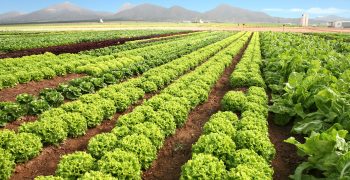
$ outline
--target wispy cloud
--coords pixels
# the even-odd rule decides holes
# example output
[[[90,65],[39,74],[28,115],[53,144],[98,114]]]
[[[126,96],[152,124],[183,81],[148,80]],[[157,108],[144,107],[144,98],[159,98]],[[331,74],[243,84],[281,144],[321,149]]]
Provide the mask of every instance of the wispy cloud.
[[[315,7],[307,9],[297,8],[286,9],[280,8],[271,8],[263,9],[263,11],[268,12],[279,12],[296,13],[301,13],[303,12],[315,15],[326,15],[341,14],[350,13],[350,9],[331,8],[322,8]]]

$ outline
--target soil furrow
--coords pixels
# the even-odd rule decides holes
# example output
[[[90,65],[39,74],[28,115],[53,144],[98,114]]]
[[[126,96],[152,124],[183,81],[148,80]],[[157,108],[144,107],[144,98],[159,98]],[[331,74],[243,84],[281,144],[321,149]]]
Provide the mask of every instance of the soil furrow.
[[[7,53],[3,54],[0,54],[0,59],[3,58],[12,58],[25,56],[38,54],[42,54],[46,52],[50,52],[57,55],[57,54],[68,53],[79,53],[77,52],[88,50],[101,48],[111,46],[120,45],[126,43],[124,42],[139,40],[155,38],[164,37],[183,34],[187,34],[193,32],[197,32],[195,31],[184,31],[186,32],[182,32],[163,34],[158,34],[154,35],[142,36],[126,38],[111,39],[107,40],[91,42],[85,42],[73,44],[54,46],[47,47],[41,48],[36,48],[17,51]]]
[[[34,81],[29,82],[24,84],[19,84],[14,87],[10,88],[7,88],[0,91],[0,102],[5,101],[15,101],[17,95],[24,93],[32,94],[33,95],[37,96],[43,88],[55,88],[61,83],[63,83],[77,78],[87,76],[84,74],[68,74],[64,76],[57,76],[52,79],[46,79],[38,82]]]
[[[249,43],[250,39],[248,41],[237,56],[233,58],[233,63],[227,68],[225,70],[223,74],[214,87],[209,95],[208,101],[203,104],[196,107],[190,114],[184,126],[178,129],[174,135],[166,139],[163,147],[159,150],[157,158],[149,169],[143,173],[142,178],[146,180],[160,179],[165,180],[178,180],[180,176],[181,172],[181,166],[188,161],[191,157],[191,149],[192,145],[196,142],[202,133],[202,128],[212,115],[220,110],[220,101],[222,98],[231,88],[229,84],[229,78],[235,67],[241,58],[246,48]]]

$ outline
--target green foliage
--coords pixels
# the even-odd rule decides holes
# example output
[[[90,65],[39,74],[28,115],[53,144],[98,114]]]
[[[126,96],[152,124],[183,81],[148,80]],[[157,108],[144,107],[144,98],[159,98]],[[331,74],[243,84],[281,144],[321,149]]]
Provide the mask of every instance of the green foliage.
[[[273,178],[272,176],[268,176],[262,171],[258,168],[255,168],[255,166],[252,167],[250,164],[241,164],[236,167],[237,168],[232,168],[228,173],[228,179],[232,179],[249,180],[253,180],[251,179],[257,180],[261,179],[268,180],[272,180]]]
[[[13,170],[14,172],[15,163],[11,154],[7,151],[4,151],[6,150],[0,148],[0,179],[5,179],[3,180],[9,179],[12,174]]]
[[[65,179],[76,179],[82,176],[87,172],[92,171],[95,167],[95,159],[90,155],[84,152],[75,152],[75,153],[63,156],[58,165],[56,172],[57,175]]]
[[[49,175],[51,176],[39,176],[34,179],[35,180],[65,180],[61,177],[55,176]]]
[[[132,152],[136,154],[139,160],[142,169],[147,169],[156,158],[156,147],[152,145],[152,143],[146,136],[142,135],[138,135],[132,134],[134,135],[127,136],[123,138],[120,142],[120,148],[128,152]]]
[[[243,109],[243,108],[247,102],[247,99],[244,93],[240,91],[231,91],[227,93],[226,93],[222,100],[221,101],[221,105],[223,110],[226,111],[230,111],[235,112],[244,110]]]
[[[17,119],[25,114],[25,108],[20,105],[16,103],[4,103],[2,106],[2,108],[0,104],[0,109],[1,109],[0,114],[0,126],[2,126],[6,124],[6,123]]]
[[[97,105],[87,105],[82,107],[81,114],[85,117],[87,122],[87,125],[89,128],[93,127],[97,127],[95,126],[100,125],[103,120],[104,116],[104,112],[102,108]]]
[[[119,178],[114,178],[112,175],[103,173],[104,172],[95,171],[91,171],[86,173],[81,177],[77,179],[80,180],[116,180]]]
[[[32,102],[35,98],[34,96],[26,93],[23,93],[16,96],[16,102],[23,105],[27,105]]]
[[[178,127],[182,126],[187,119],[188,115],[188,111],[186,107],[175,101],[166,101],[162,107],[160,107],[160,110],[167,112],[172,115],[177,126]]]
[[[82,95],[81,89],[80,88],[69,85],[61,85],[60,90],[61,93],[62,91],[62,95],[68,99],[73,100],[75,100]]]
[[[210,120],[204,125],[203,129],[203,133],[209,135],[207,134],[214,133],[221,133],[226,135],[232,138],[234,138],[236,135],[237,130],[236,130],[231,121],[228,120],[224,118],[218,117],[214,117],[212,116]]]
[[[28,113],[33,115],[40,114],[45,111],[49,109],[50,107],[48,102],[44,100],[34,100],[29,103],[29,106]]]
[[[154,123],[155,124],[161,129],[165,136],[168,136],[174,134],[176,130],[176,126],[174,118],[170,113],[163,111],[157,111],[157,115],[153,117],[148,119],[148,122]]]
[[[43,145],[42,144],[39,137],[35,135],[28,133],[19,133],[15,135],[14,139],[8,142],[7,147],[8,151],[12,154],[14,158],[17,163],[24,162],[38,155],[39,155]]]
[[[265,117],[267,117],[268,113],[268,108],[266,106],[262,105],[252,102],[247,102],[244,107],[243,110],[246,111],[250,111],[263,115]]]
[[[244,148],[252,150],[263,157],[269,162],[272,160],[276,152],[275,151],[274,145],[269,141],[271,140],[267,137],[266,133],[260,131],[254,130],[246,130],[242,131],[238,131],[236,136],[235,141],[237,148],[242,149]]]
[[[17,86],[18,80],[16,79],[17,78],[11,75],[0,75],[0,81],[1,87],[6,88],[15,86],[16,84]],[[0,88],[0,90],[1,89],[3,88]]]
[[[307,136],[305,143],[303,144],[299,142],[292,137],[286,140],[287,143],[293,144],[297,147],[299,156],[307,156],[307,161],[299,165],[295,172],[292,176],[293,179],[300,179],[308,177],[311,178],[315,178],[311,175],[308,175],[308,172],[313,169],[320,170],[324,176],[328,177],[332,177],[334,179],[346,179],[350,178],[349,170],[347,167],[350,161],[349,155],[349,151],[350,147],[345,139],[348,132],[345,130],[340,130],[338,123],[331,128],[326,131],[321,133],[317,133],[313,132],[308,138]]]
[[[141,166],[137,157],[134,153],[128,151],[124,151],[120,149],[115,149],[114,151],[108,152],[98,161],[98,168],[101,172],[111,174],[119,179],[141,179]]]
[[[58,117],[51,117],[49,118],[42,119],[40,120],[35,122],[31,122],[22,124],[19,128],[19,132],[33,133],[34,134],[41,138],[41,141],[46,144],[57,144],[61,142],[67,138],[68,134],[68,126],[66,122],[62,119]]]
[[[264,173],[264,176],[261,175],[255,177],[256,178],[261,179],[265,179],[264,177],[267,179],[272,179],[273,174],[273,170],[263,157],[259,156],[258,154],[251,150],[245,149],[240,149],[233,154],[233,158],[234,162],[233,167],[238,167],[241,165],[246,165],[251,168],[259,171]],[[239,173],[238,174],[242,173],[244,174],[246,172],[239,172],[240,168],[238,168],[235,173]],[[251,176],[252,177],[254,177],[255,176]]]
[[[8,149],[8,144],[11,140],[12,142],[16,136],[15,132],[11,130],[5,129],[3,130],[1,130],[0,133],[0,149]]]
[[[19,83],[23,83],[21,84],[29,82],[31,80],[31,76],[30,73],[24,71],[20,71],[16,73],[15,74],[15,75]]]
[[[182,166],[181,170],[181,175],[180,179],[182,180],[193,179],[227,179],[226,167],[225,167],[224,163],[213,156],[208,154],[200,154],[196,155],[190,160],[185,164]]]
[[[99,94],[100,95],[105,98],[112,99],[110,100],[114,101],[117,113],[118,112],[122,112],[126,110],[131,104],[131,102],[127,95],[124,94],[111,91],[100,91]]]
[[[44,79],[44,75],[41,71],[37,70],[35,71],[33,71],[30,73],[32,80],[39,82],[37,81],[42,81]]]
[[[106,153],[115,149],[117,145],[118,141],[117,136],[111,133],[102,133],[104,134],[99,134],[95,136],[89,141],[88,148],[87,148],[89,153],[94,157],[98,159],[99,159]]]
[[[59,118],[63,120],[67,124],[68,128],[68,136],[75,137],[81,136],[85,134],[87,130],[87,123],[85,117],[78,113],[65,113],[59,116]],[[53,117],[55,117],[54,115]]]
[[[213,133],[209,133],[211,134],[201,136],[197,142],[192,146],[192,153],[195,154],[203,153],[206,154],[210,154],[216,157],[225,163],[226,167],[228,167],[228,168],[233,166],[232,157],[232,152],[234,152],[236,147],[235,143],[232,141],[231,137],[228,136],[223,134]]]
[[[132,127],[131,128],[130,134],[133,134],[144,135],[151,140],[152,144],[158,149],[159,149],[163,146],[163,142],[165,138],[165,136],[163,132],[156,124],[148,122],[143,123],[139,124],[138,124]]]
[[[147,93],[154,92],[158,90],[158,88],[156,84],[154,82],[150,81],[146,81],[142,83],[141,88]]]
[[[45,100],[50,106],[57,107],[60,105],[64,103],[64,96],[60,93],[53,89],[45,89],[41,91],[39,95],[40,98]]]

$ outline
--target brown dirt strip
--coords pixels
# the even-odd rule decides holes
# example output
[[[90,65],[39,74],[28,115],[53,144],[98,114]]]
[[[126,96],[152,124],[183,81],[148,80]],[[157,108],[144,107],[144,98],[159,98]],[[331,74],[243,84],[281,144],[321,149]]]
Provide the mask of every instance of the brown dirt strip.
[[[106,47],[110,46],[123,44],[128,41],[132,41],[139,40],[155,38],[171,36],[175,35],[186,34],[190,33],[195,31],[185,31],[183,32],[172,33],[164,34],[158,34],[154,35],[142,36],[126,38],[111,39],[107,40],[91,42],[85,42],[73,44],[54,46],[39,48],[28,49],[11,52],[4,54],[0,54],[0,59],[3,58],[12,58],[25,56],[38,54],[42,54],[46,52],[50,52],[54,54],[71,53],[77,53],[81,51],[95,49]]]
[[[23,84],[19,84],[14,87],[10,88],[7,88],[0,91],[0,102],[5,101],[15,101],[16,96],[20,94],[25,93],[31,94],[37,96],[43,88],[53,88],[57,87],[60,83],[63,83],[77,78],[87,76],[83,74],[68,74],[64,76],[57,76],[52,79],[47,79],[37,82],[33,81]]]
[[[148,180],[160,180],[158,179],[167,180],[178,180],[180,176],[181,172],[181,166],[188,161],[191,157],[191,150],[192,146],[198,139],[202,133],[202,128],[207,121],[209,120],[210,116],[220,110],[220,101],[227,92],[231,90],[229,82],[229,78],[243,54],[246,48],[249,43],[250,39],[241,50],[239,54],[233,59],[233,63],[227,68],[225,70],[223,74],[214,87],[209,95],[208,101],[203,104],[196,107],[190,114],[188,119],[183,127],[179,128],[173,136],[167,138],[165,142],[163,147],[159,150],[157,158],[153,163],[150,169],[144,172],[141,179]]]
[[[283,142],[290,137],[294,137],[300,142],[305,142],[304,138],[300,135],[295,135],[290,133],[292,128],[293,124],[292,122],[284,126],[280,126],[276,125],[273,121],[273,113],[269,113],[268,119],[269,127],[269,135],[270,141],[274,144],[276,151],[276,155],[272,162],[272,166],[274,170],[274,174],[273,178],[276,180],[289,180],[288,176],[293,174],[298,165],[305,159],[298,156],[296,147],[294,145]]]
[[[50,175],[55,174],[59,161],[63,155],[72,153],[78,151],[86,151],[88,143],[91,138],[99,134],[106,132],[110,132],[115,126],[117,119],[122,115],[130,112],[137,106],[143,103],[143,101],[148,99],[158,93],[150,93],[145,95],[144,99],[139,100],[137,104],[130,107],[124,112],[115,114],[112,120],[107,120],[102,122],[102,124],[94,128],[88,130],[85,135],[77,138],[70,138],[66,140],[61,144],[57,146],[52,145],[44,148],[39,156],[27,162],[16,166],[15,171],[12,175],[11,180],[31,180],[38,176],[43,175]]]

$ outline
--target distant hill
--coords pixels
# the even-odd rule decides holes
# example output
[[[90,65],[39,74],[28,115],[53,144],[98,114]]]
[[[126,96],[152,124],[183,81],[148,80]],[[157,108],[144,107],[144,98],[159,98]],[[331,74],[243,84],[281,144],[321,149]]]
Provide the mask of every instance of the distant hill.
[[[0,14],[0,19],[14,18],[15,17],[22,15],[22,13],[15,11],[10,11],[12,12],[8,12],[6,13]]]
[[[199,18],[201,14],[197,12],[189,10],[186,9],[179,6],[174,6],[170,8],[165,8],[160,6],[149,4],[141,4],[129,9],[119,12],[112,16],[107,18],[107,19],[116,20],[128,20],[135,21],[133,20],[142,21],[173,21],[192,20],[196,18]]]
[[[345,18],[333,15],[328,15],[330,16],[316,17],[315,20],[322,21],[328,21],[326,22],[333,21],[349,21],[350,19],[350,18]]]
[[[211,21],[230,22],[236,22],[240,23],[245,22],[264,22],[269,23],[274,22],[277,20],[275,18],[270,16],[265,13],[262,12],[252,11],[231,6],[226,4],[223,4],[209,11],[204,13],[202,17],[203,19]]]
[[[57,4],[34,12],[13,17],[8,17],[0,18],[0,22],[3,23],[16,23],[39,22],[52,22],[69,21],[92,20],[97,20],[102,17],[110,16],[113,13],[110,13],[98,12],[82,8],[71,3],[67,2],[59,4]]]
[[[136,5],[128,3],[121,6],[116,13],[104,12],[99,12],[83,8],[68,2],[58,4],[36,11],[27,14],[23,14],[16,12],[11,12],[0,14],[0,24],[13,23],[24,23],[47,22],[60,22],[83,21],[98,21],[101,17],[105,20],[141,21],[159,21],[172,22],[193,21],[197,21],[200,19],[211,22],[224,22],[247,23],[299,23],[299,18],[284,18],[274,17],[262,12],[249,10],[236,7],[226,4],[220,5],[213,9],[203,13],[186,9],[179,6],[175,6],[168,8],[151,4],[144,4]],[[323,23],[336,20],[346,20],[348,19],[336,16],[328,16],[324,17],[319,17],[314,19],[310,19],[310,23]]]

